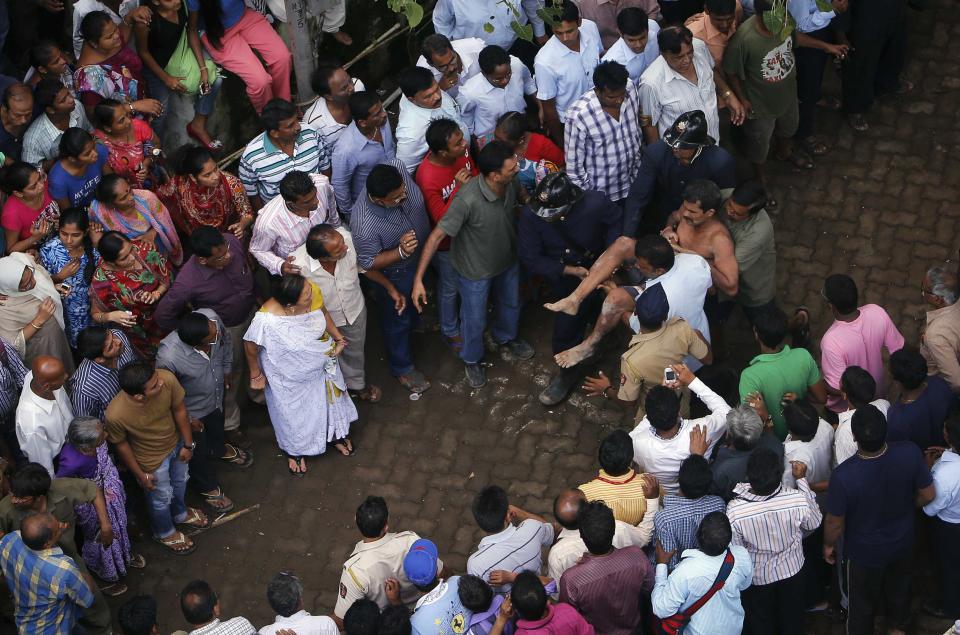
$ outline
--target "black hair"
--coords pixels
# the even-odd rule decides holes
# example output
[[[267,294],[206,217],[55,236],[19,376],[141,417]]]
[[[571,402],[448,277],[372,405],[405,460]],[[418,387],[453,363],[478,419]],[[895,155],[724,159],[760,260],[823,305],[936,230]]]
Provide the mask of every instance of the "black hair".
[[[698,499],[710,493],[712,482],[712,471],[706,458],[699,455],[691,455],[681,462],[678,474],[678,484],[681,492],[687,499]]]
[[[366,598],[361,598],[353,603],[344,615],[343,622],[344,631],[345,635],[378,635],[378,623],[380,615],[380,609],[376,602]]]
[[[493,140],[485,145],[480,151],[477,157],[477,165],[480,173],[485,176],[501,170],[505,161],[514,156],[514,149],[507,144],[497,140]]]
[[[960,450],[960,407],[954,406],[949,412],[944,424],[947,440],[950,446],[955,450]]]
[[[10,480],[10,488],[12,495],[19,498],[44,496],[48,493],[52,482],[51,476],[45,467],[38,463],[32,462],[24,465],[15,471]]]
[[[875,380],[869,372],[858,366],[848,366],[841,375],[840,384],[840,388],[846,395],[851,405],[857,408],[870,403],[876,396],[877,385]]]
[[[342,70],[342,66],[338,63],[327,62],[318,65],[311,75],[310,80],[311,87],[316,94],[322,97],[330,94],[330,90],[329,83],[330,79],[337,70]]]
[[[79,332],[77,339],[77,350],[82,358],[93,360],[102,355],[109,330],[106,326],[92,324]]]
[[[357,526],[362,535],[367,538],[378,538],[387,525],[389,511],[385,499],[379,496],[367,496],[363,502],[359,505],[356,511],[355,518]]]
[[[225,30],[222,19],[221,12],[221,5],[219,0],[200,0],[200,13],[203,22],[205,34],[214,47],[218,50],[222,48],[221,40],[225,34]]]
[[[610,552],[613,546],[613,540],[616,528],[614,515],[611,509],[602,501],[583,502],[578,513],[578,521],[580,536],[590,553],[596,555],[602,555]]]
[[[97,10],[89,12],[82,18],[79,28],[79,33],[82,38],[89,43],[93,44],[99,41],[106,26],[113,23],[111,16],[106,12]]]
[[[756,15],[761,16],[772,9],[772,3],[768,0],[754,0],[754,10]]]
[[[767,496],[773,493],[782,482],[784,469],[783,459],[774,451],[765,447],[758,447],[752,451],[747,463],[746,476],[752,490],[756,495]]]
[[[279,184],[278,190],[283,200],[289,203],[295,202],[299,198],[308,194],[317,188],[310,175],[305,172],[298,170],[290,170],[282,179]]]
[[[292,118],[296,118],[298,114],[297,106],[290,101],[278,98],[274,98],[267,102],[260,114],[260,122],[263,129],[267,132],[279,130],[282,123]]]
[[[273,281],[271,285],[271,297],[283,306],[290,306],[297,303],[304,288],[307,283],[306,279],[300,274],[288,273]]]
[[[191,346],[199,346],[209,335],[209,328],[210,318],[202,313],[195,311],[182,316],[178,325],[177,333],[182,342]]]
[[[570,0],[564,0],[562,6],[560,15],[556,22],[579,22],[581,15],[579,9],[575,3]]]
[[[656,430],[663,431],[669,430],[678,424],[680,404],[679,399],[674,391],[662,385],[656,385],[651,388],[646,397],[644,405],[648,421]]]
[[[219,230],[211,226],[201,225],[196,228],[190,235],[189,240],[191,247],[198,257],[210,258],[213,254],[213,248],[227,244],[226,238]]]
[[[649,26],[648,17],[645,11],[637,7],[628,7],[619,12],[616,19],[617,27],[621,35],[636,37],[649,32]]]
[[[520,618],[529,621],[538,620],[542,617],[547,605],[547,596],[542,583],[536,573],[529,571],[524,571],[518,574],[512,586],[510,595],[513,607]]]
[[[493,73],[497,67],[504,65],[510,65],[511,61],[509,53],[501,47],[496,45],[488,45],[480,51],[478,58],[479,65],[482,73],[487,74]]]
[[[521,142],[524,135],[528,130],[526,119],[524,115],[516,111],[507,111],[498,117],[496,124],[496,130],[498,130],[512,143],[514,147]]]
[[[426,130],[425,139],[431,152],[437,153],[446,149],[450,138],[459,128],[459,124],[448,118],[439,118],[430,122]]]
[[[598,91],[611,90],[621,90],[625,89],[629,78],[629,74],[625,66],[615,61],[604,61],[597,65],[594,70],[592,77],[594,86]]]
[[[382,163],[373,167],[366,179],[365,183],[368,195],[377,198],[382,198],[401,187],[404,183],[403,177],[399,171],[394,165]]]
[[[635,257],[644,259],[655,269],[669,270],[674,266],[675,260],[675,254],[671,245],[667,239],[657,233],[638,237],[635,247]]]
[[[626,430],[615,430],[605,437],[601,443],[598,454],[600,467],[608,474],[615,477],[626,474],[630,467],[634,456],[632,440]]]
[[[34,95],[36,107],[40,110],[45,110],[54,105],[57,96],[66,88],[59,77],[46,77],[39,82],[34,91]]]
[[[370,111],[374,105],[381,101],[379,95],[374,91],[356,91],[348,98],[348,106],[350,111],[351,117],[354,121],[365,120],[368,118]]]
[[[475,613],[479,613],[488,610],[493,600],[493,591],[489,584],[478,576],[467,574],[460,577],[458,587],[458,598],[465,608]]]
[[[119,257],[120,253],[123,248],[129,241],[126,236],[119,232],[111,229],[103,234],[98,244],[98,250],[102,258],[113,265]]]
[[[788,430],[792,438],[807,441],[815,436],[819,427],[819,416],[813,405],[807,399],[798,399],[786,404],[783,409],[783,416]]]
[[[82,128],[76,127],[71,127],[66,130],[61,137],[58,146],[58,152],[59,158],[78,158],[84,151],[87,144],[94,140],[91,134]]]
[[[666,27],[660,30],[657,36],[658,45],[661,51],[673,54],[680,54],[683,44],[692,45],[693,37],[692,33],[687,27],[680,25],[676,25]]]
[[[147,360],[136,360],[128,363],[119,370],[118,377],[120,388],[126,393],[131,396],[143,395],[146,385],[153,376],[156,371],[154,363]]]
[[[491,534],[503,531],[505,519],[509,508],[509,501],[506,491],[499,486],[491,485],[484,488],[476,494],[472,504],[472,513],[478,525],[484,532]]]
[[[712,210],[719,210],[722,202],[722,195],[718,186],[712,181],[704,179],[697,179],[687,183],[683,190],[682,195],[685,202],[692,203],[697,203],[704,212]]]
[[[725,552],[732,540],[732,529],[728,518],[724,512],[715,511],[708,514],[702,519],[697,531],[697,540],[700,551],[709,556],[717,556]]]
[[[154,627],[157,626],[157,616],[158,612],[156,600],[152,596],[143,594],[132,597],[120,606],[118,613],[118,621],[123,635],[152,635]]]
[[[411,635],[412,628],[409,610],[404,606],[389,606],[381,612],[378,622],[378,635]]]
[[[127,182],[124,176],[114,173],[109,174],[104,174],[97,186],[94,195],[95,199],[100,202],[108,205],[112,205],[116,199],[116,189],[121,181]]]
[[[785,340],[788,330],[788,320],[784,312],[777,307],[771,307],[759,312],[753,317],[753,326],[761,343],[768,348],[774,349],[780,345]]]
[[[69,207],[61,212],[59,218],[59,227],[62,228],[69,225],[76,225],[78,230],[84,232],[84,236],[82,241],[84,252],[87,258],[87,263],[83,271],[83,280],[89,285],[96,267],[96,262],[94,256],[94,247],[88,231],[89,227],[89,218],[86,209],[78,207]]]
[[[841,314],[849,314],[855,311],[858,306],[858,291],[857,286],[851,277],[844,274],[832,274],[825,280],[823,288],[823,293],[828,302]]]
[[[435,33],[426,37],[421,44],[421,55],[426,59],[427,63],[432,65],[432,55],[442,53],[453,50],[452,43],[448,37],[439,33]]]
[[[926,381],[928,376],[928,366],[926,360],[916,349],[904,347],[890,355],[890,371],[893,378],[908,390],[916,389]]]
[[[855,410],[851,419],[851,427],[854,438],[859,448],[868,452],[879,451],[884,445],[887,435],[887,422],[883,413],[872,404],[868,404]]]
[[[176,174],[180,176],[197,176],[202,172],[205,165],[210,161],[215,160],[212,154],[207,148],[199,146],[186,145],[174,155],[172,163],[175,165]]]
[[[93,122],[98,129],[104,129],[110,126],[114,123],[117,107],[125,107],[122,102],[112,99],[104,99],[97,103],[93,110],[92,116]]]
[[[738,185],[734,191],[731,197],[737,204],[747,207],[749,215],[754,215],[766,206],[767,195],[766,190],[760,182],[755,180],[751,180]]]
[[[9,195],[16,191],[22,191],[28,186],[31,176],[37,174],[37,168],[29,163],[22,161],[15,161],[7,167],[0,168],[0,190]]]
[[[41,66],[47,66],[55,60],[57,56],[55,53],[62,53],[60,48],[53,40],[43,40],[31,47],[28,51],[28,63],[38,71]]]
[[[408,99],[412,100],[417,93],[431,88],[435,82],[434,76],[430,70],[420,67],[412,67],[402,70],[398,77],[398,82],[404,96]]]
[[[289,617],[297,612],[301,608],[303,588],[299,579],[292,573],[283,571],[274,575],[268,583],[266,593],[269,605],[279,615],[283,617]]]
[[[217,595],[206,581],[200,580],[193,580],[184,587],[180,594],[180,606],[184,617],[190,625],[199,625],[207,623],[214,619],[214,609],[218,600]]]
[[[331,257],[325,245],[326,241],[338,234],[337,230],[332,225],[326,224],[319,224],[312,227],[307,236],[305,245],[307,254],[312,258],[318,259]]]
[[[720,16],[733,16],[736,12],[736,0],[706,0],[705,5],[706,11],[713,15]]]

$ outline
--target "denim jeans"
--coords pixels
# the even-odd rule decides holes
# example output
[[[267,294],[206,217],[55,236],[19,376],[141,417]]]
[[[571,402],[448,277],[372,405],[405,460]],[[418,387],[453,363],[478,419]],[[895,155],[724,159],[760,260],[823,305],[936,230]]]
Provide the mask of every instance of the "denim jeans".
[[[520,312],[519,285],[519,264],[515,263],[505,271],[491,278],[472,280],[458,274],[458,286],[461,299],[461,335],[464,342],[459,356],[467,364],[479,363],[483,357],[484,349],[483,335],[486,327],[488,297],[493,293],[495,310],[492,331],[493,338],[499,345],[516,339],[518,331]]]
[[[437,301],[441,332],[445,337],[453,337],[459,335],[459,316],[457,304],[458,292],[458,276],[451,263],[449,251],[437,251],[433,259],[433,263],[438,276],[437,293]]]
[[[160,102],[165,114],[155,120],[151,124],[159,138],[163,141],[169,110],[169,106],[173,92],[154,74],[144,67],[143,74],[150,97]],[[195,96],[194,102],[195,114],[209,116],[213,110],[217,95],[221,86],[222,80],[219,76],[211,85],[211,91],[206,95],[202,95],[198,92]],[[187,121],[193,118],[188,116]]]
[[[396,288],[398,292],[407,298],[407,303],[403,312],[398,316],[393,301],[381,285],[374,286],[381,315],[381,328],[388,357],[388,363],[391,373],[395,376],[405,375],[414,368],[411,356],[410,341],[412,331],[417,321],[415,310],[410,299],[415,271],[414,265],[403,268],[386,268],[382,272]]]
[[[185,502],[185,493],[189,472],[188,463],[181,462],[178,456],[179,451],[184,447],[182,442],[178,442],[176,448],[165,458],[157,470],[152,473],[156,478],[156,486],[153,491],[145,490],[149,506],[149,512],[151,525],[154,536],[158,538],[166,538],[175,532],[174,523],[185,519],[187,515],[187,508]]]

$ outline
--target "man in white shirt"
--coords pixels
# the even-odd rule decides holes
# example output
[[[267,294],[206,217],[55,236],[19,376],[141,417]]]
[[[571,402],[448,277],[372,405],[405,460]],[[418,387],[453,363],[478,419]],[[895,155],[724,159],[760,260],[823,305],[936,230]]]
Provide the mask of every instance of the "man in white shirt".
[[[464,121],[475,137],[481,137],[493,132],[498,119],[503,113],[511,111],[520,112],[530,109],[537,111],[536,93],[537,85],[530,72],[519,59],[508,54],[506,50],[496,45],[491,45],[484,48],[477,57],[481,73],[467,80],[460,91],[458,101],[462,109]]]
[[[838,414],[838,423],[834,436],[832,467],[838,465],[857,453],[857,445],[852,432],[852,418],[857,409],[867,404],[873,405],[886,417],[890,404],[887,400],[883,399],[872,400],[876,393],[876,383],[870,373],[860,367],[856,366],[847,368],[841,376],[840,386],[842,399],[848,404],[847,410]]]
[[[666,493],[675,495],[679,493],[678,478],[681,462],[692,454],[710,456],[715,445],[726,433],[726,417],[731,408],[724,400],[710,389],[683,364],[672,366],[678,378],[671,386],[655,386],[648,393],[645,404],[646,416],[630,434],[634,444],[634,458],[643,472],[654,474]],[[680,399],[674,389],[688,386],[712,413],[702,418],[685,420],[680,417]]]
[[[352,117],[349,107],[349,99],[356,92],[365,91],[365,86],[361,80],[351,77],[345,69],[335,64],[325,64],[318,67],[311,76],[311,86],[318,97],[304,114],[301,122],[303,127],[316,131],[332,155],[340,137],[344,134],[351,121]]]
[[[529,23],[532,28],[536,44],[541,47],[547,40],[544,22],[537,12],[545,6],[541,0],[438,0],[433,11],[433,22],[436,33],[442,34],[453,40],[465,38],[478,38],[489,44],[496,44],[508,50],[516,46],[516,51],[510,51],[519,56],[529,65],[529,61],[520,52],[521,47],[527,51],[536,51],[534,47],[524,40],[520,40],[511,25],[515,21],[524,26]]]
[[[312,615],[303,608],[303,587],[299,578],[291,572],[280,572],[271,579],[267,587],[267,599],[272,609],[277,613],[275,623],[259,628],[259,635],[276,635],[279,630],[291,630],[300,635],[339,635],[339,630],[336,623],[328,616]]]
[[[30,372],[24,377],[24,384],[16,412],[16,433],[19,445],[29,461],[42,465],[54,476],[54,459],[61,451],[69,425],[73,418],[72,407],[64,386],[68,376],[63,363],[56,358],[48,356],[38,356],[33,361]]]
[[[396,142],[396,156],[405,166],[409,172],[413,173],[422,161],[429,149],[425,139],[426,130],[431,121],[440,118],[449,118],[457,123],[465,137],[469,138],[470,130],[463,121],[459,106],[455,100],[442,90],[430,70],[418,67],[403,70],[398,79],[403,96],[400,100],[400,113],[395,134]]]
[[[830,424],[820,418],[815,408],[806,400],[796,400],[783,407],[783,414],[789,432],[784,441],[785,467],[783,481],[784,487],[796,488],[796,480],[793,476],[791,462],[800,462],[807,466],[806,477],[814,493],[825,492],[832,468],[834,429]]]
[[[180,605],[184,618],[191,627],[188,635],[256,635],[257,631],[245,617],[236,617],[229,619],[221,619],[221,606],[220,599],[208,583],[202,580],[193,580],[184,587],[180,594]]]
[[[575,489],[569,489],[564,491],[554,500],[553,513],[561,528],[556,542],[550,550],[548,557],[548,577],[558,581],[566,570],[575,564],[588,549],[580,536],[578,518],[581,505],[586,501],[586,497],[582,491]],[[616,549],[631,546],[644,547],[649,543],[653,532],[654,517],[660,506],[655,504],[649,505],[639,526],[634,526],[616,519],[613,545]]]
[[[550,138],[560,147],[564,147],[563,138],[567,108],[592,87],[592,73],[599,63],[603,49],[599,31],[595,23],[589,20],[582,20],[577,6],[570,0],[564,0],[561,15],[553,29],[554,34],[536,55],[534,67],[537,84],[537,97],[540,101],[543,109],[544,126]]]
[[[944,423],[944,436],[950,447],[938,457],[936,451],[926,453],[927,463],[931,467],[936,493],[935,498],[923,507],[924,514],[933,518],[937,528],[936,551],[940,565],[939,598],[927,600],[923,606],[924,611],[938,618],[960,619],[960,417],[955,411]]]
[[[300,269],[302,275],[320,289],[326,309],[336,325],[348,342],[347,346],[338,357],[347,387],[354,397],[366,401],[377,402],[381,397],[381,388],[365,382],[364,353],[367,318],[367,311],[359,279],[356,253],[351,233],[342,227],[336,228],[325,223],[311,227],[305,243],[293,252],[292,264]],[[394,302],[396,310],[402,312],[407,300],[379,270],[363,271],[366,277],[384,287]]]
[[[620,11],[617,17],[617,26],[621,36],[607,51],[603,56],[602,61],[615,61],[624,65],[627,69],[631,81],[638,83],[642,74],[660,55],[657,38],[660,28],[656,21],[648,18],[646,13],[642,9],[635,7],[629,7]]]
[[[421,46],[421,55],[416,62],[416,66],[430,70],[442,90],[452,97],[457,98],[460,90],[468,80],[480,74],[479,55],[486,44],[482,39],[474,37],[465,38],[452,41],[445,35],[435,33],[425,38]]]

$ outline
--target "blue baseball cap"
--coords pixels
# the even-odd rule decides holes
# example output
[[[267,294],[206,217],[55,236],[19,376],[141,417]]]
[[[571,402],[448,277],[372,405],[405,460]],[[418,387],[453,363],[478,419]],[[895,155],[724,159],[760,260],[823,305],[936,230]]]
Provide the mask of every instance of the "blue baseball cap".
[[[669,304],[665,293],[661,284],[657,283],[650,286],[635,299],[635,314],[640,322],[647,325],[661,324],[666,320],[669,313]]]
[[[435,580],[437,575],[438,551],[436,545],[428,539],[418,539],[411,546],[403,562],[403,570],[409,580],[415,585],[420,587],[427,586]]]

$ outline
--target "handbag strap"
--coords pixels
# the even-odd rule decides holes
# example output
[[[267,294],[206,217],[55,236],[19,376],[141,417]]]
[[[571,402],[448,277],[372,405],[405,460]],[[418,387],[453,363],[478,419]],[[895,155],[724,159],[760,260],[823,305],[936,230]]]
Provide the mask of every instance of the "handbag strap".
[[[705,594],[680,614],[687,621],[723,587],[731,572],[735,562],[732,552],[728,549],[724,558],[722,565],[714,582]]]

